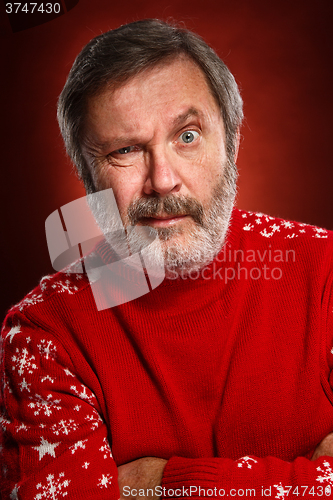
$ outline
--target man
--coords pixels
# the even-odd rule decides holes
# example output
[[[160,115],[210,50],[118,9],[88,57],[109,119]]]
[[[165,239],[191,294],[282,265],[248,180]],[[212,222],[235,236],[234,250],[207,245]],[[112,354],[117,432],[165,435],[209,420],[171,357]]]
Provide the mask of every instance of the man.
[[[237,152],[243,105],[234,78],[216,54],[196,35],[156,20],[143,20],[101,35],[88,43],[75,62],[59,101],[59,123],[67,148],[91,197],[91,206],[106,238],[84,262],[98,269],[122,258],[114,252],[114,214],[108,213],[93,195],[111,187],[126,234],[126,244],[131,256],[152,242],[143,264],[164,263],[166,276],[162,284],[140,298],[98,311],[91,291],[92,282],[71,268],[41,281],[40,286],[9,312],[3,329],[4,371],[4,428],[3,493],[6,498],[119,498],[132,498],[137,496],[194,497],[250,496],[275,498],[333,496],[332,454],[333,396],[330,380],[333,359],[332,234],[325,230],[234,209]],[[135,286],[140,274],[137,267],[129,266],[121,271],[129,286]]]

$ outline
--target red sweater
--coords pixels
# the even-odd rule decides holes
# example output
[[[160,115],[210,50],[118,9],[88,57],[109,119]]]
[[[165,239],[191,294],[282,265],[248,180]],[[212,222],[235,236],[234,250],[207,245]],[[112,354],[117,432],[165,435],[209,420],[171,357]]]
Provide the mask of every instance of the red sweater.
[[[313,227],[235,210],[225,247],[216,259],[198,275],[166,281],[145,296],[110,309],[97,311],[88,279],[82,274],[59,273],[43,279],[38,287],[9,312],[3,330],[4,395],[3,430],[3,498],[42,499],[119,499],[116,466],[147,456],[169,459],[163,477],[164,497],[243,497],[300,498],[333,497],[333,458],[323,457],[314,462],[309,460],[316,446],[333,428],[333,398],[331,374],[333,362],[333,318],[332,273],[333,233]],[[110,258],[109,247],[101,244],[96,254],[105,264]]]

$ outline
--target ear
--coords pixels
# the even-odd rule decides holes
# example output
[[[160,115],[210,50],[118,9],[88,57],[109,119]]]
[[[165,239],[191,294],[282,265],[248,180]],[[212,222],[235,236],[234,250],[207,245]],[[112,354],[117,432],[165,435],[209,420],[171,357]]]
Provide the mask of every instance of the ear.
[[[240,134],[240,127],[238,127],[236,133],[235,150],[234,161],[236,164],[237,160],[239,151],[241,135]]]

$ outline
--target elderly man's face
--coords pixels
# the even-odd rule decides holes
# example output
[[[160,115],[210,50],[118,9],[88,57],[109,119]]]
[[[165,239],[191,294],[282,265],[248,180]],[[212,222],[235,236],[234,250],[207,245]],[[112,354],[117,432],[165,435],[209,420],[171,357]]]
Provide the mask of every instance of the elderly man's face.
[[[84,133],[83,152],[90,169],[97,191],[112,187],[125,228],[140,225],[150,226],[158,232],[167,258],[173,258],[182,267],[181,255],[188,261],[194,253],[202,265],[221,249],[234,198],[233,189],[228,189],[224,180],[225,170],[231,168],[227,161],[224,126],[220,110],[209,89],[202,71],[189,59],[181,57],[172,62],[147,70],[131,79],[115,90],[107,89],[88,101]],[[198,255],[207,252],[204,246],[215,246],[209,250],[210,255],[205,257]]]

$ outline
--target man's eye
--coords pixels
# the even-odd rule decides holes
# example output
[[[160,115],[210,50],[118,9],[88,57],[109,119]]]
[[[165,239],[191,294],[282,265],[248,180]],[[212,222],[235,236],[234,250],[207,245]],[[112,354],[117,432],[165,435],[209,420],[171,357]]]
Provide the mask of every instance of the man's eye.
[[[118,153],[122,155],[129,153],[132,151],[133,151],[133,146],[126,146],[128,147],[124,147],[119,149],[114,152],[117,153]]]
[[[187,131],[183,133],[182,133],[179,138],[183,143],[191,143],[196,139],[199,137],[199,133],[195,131]]]

